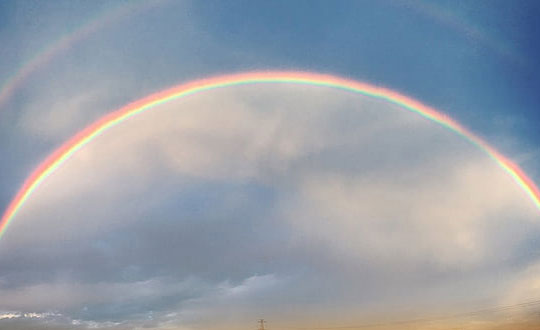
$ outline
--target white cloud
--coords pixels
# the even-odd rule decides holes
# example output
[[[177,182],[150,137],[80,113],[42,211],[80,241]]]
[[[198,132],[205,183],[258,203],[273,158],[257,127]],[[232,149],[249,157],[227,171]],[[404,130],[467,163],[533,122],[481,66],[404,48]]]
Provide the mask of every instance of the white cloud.
[[[102,84],[99,86],[94,86],[94,90],[86,88],[77,95],[71,95],[68,97],[59,97],[59,95],[47,95],[42,97],[37,101],[25,107],[25,110],[21,116],[18,126],[22,128],[28,137],[36,136],[43,141],[52,140],[72,134],[75,127],[82,127],[102,111],[110,101],[106,101],[113,85],[111,84]]]
[[[21,317],[21,313],[5,312],[1,314],[0,315],[0,320],[3,319],[8,319],[17,318]]]
[[[421,180],[407,180],[418,173],[397,173],[400,169],[376,177],[360,176],[356,178],[340,174],[310,173],[299,188],[298,197],[291,203],[289,217],[292,225],[322,240],[326,249],[333,250],[340,255],[363,256],[391,263],[412,263],[429,261],[444,267],[477,267],[483,263],[498,259],[508,246],[497,237],[490,237],[490,232],[500,226],[519,225],[519,219],[536,219],[536,209],[510,177],[483,155],[468,155],[471,159],[465,159],[440,167],[436,173],[427,174],[423,167],[412,170],[425,173]],[[434,165],[427,162],[426,167]],[[518,238],[506,238],[510,241]]]
[[[53,278],[35,282],[4,279],[1,294],[5,310],[42,310],[52,306],[61,310],[108,304],[123,306],[131,302],[136,305],[171,294],[179,296],[166,302],[156,314],[167,326],[180,321],[192,325],[212,315],[237,323],[262,308],[276,314],[313,296],[307,309],[332,306],[335,316],[360,306],[396,303],[395,292],[420,305],[431,289],[418,293],[424,279],[441,295],[454,291],[453,297],[459,297],[472,283],[481,287],[476,274],[500,263],[501,256],[511,259],[526,238],[520,228],[536,228],[537,210],[511,178],[482,152],[457,135],[437,125],[383,101],[321,87],[281,85],[252,85],[210,91],[178,100],[124,122],[86,146],[43,183],[21,210],[2,242],[5,251],[20,251],[23,262],[1,251],[0,258],[8,259],[23,275],[32,257],[55,272]],[[451,276],[438,278],[436,273],[462,274],[464,286],[451,282]],[[137,280],[119,279],[118,271],[130,269]],[[177,272],[165,281],[154,273],[165,270]],[[192,272],[201,278],[186,285],[184,274]],[[241,195],[237,192],[241,184],[257,187]],[[184,297],[188,285],[201,290]],[[78,282],[70,273],[88,276]],[[483,288],[466,293],[481,296]],[[179,309],[178,314],[171,313],[171,305]]]

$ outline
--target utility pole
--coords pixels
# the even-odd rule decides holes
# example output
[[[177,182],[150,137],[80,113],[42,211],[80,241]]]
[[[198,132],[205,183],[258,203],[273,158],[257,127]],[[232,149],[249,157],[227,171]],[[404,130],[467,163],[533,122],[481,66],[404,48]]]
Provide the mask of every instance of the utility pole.
[[[259,323],[259,327],[258,330],[268,330],[264,328],[264,323],[265,323],[267,322],[263,319],[261,319],[257,322]]]

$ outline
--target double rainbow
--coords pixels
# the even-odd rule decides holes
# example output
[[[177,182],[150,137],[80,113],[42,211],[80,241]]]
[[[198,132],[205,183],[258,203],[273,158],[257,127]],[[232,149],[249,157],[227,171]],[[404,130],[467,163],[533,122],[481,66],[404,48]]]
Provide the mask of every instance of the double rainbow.
[[[290,83],[330,87],[362,94],[387,101],[398,105],[411,112],[418,114],[443,126],[462,136],[487,154],[505,171],[509,174],[528,196],[540,212],[540,191],[533,181],[527,177],[518,165],[502,155],[477,136],[446,115],[403,95],[391,90],[355,81],[328,75],[300,72],[251,72],[247,73],[222,76],[190,82],[151,95],[145,98],[127,105],[103,117],[81,131],[57,149],[40,164],[26,180],[6,209],[0,220],[0,238],[4,235],[10,223],[28,199],[43,181],[79,150],[105,132],[126,120],[134,116],[141,114],[169,101],[200,92],[231,86],[261,83]]]

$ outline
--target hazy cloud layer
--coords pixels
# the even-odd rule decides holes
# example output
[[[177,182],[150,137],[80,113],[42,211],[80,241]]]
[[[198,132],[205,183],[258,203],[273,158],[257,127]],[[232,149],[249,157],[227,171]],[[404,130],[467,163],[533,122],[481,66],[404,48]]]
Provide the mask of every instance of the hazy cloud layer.
[[[528,286],[521,283],[536,275],[535,256],[528,252],[539,230],[537,209],[513,180],[486,155],[457,134],[387,102],[332,89],[285,84],[270,84],[226,88],[198,94],[168,103],[113,128],[82,149],[39,187],[18,215],[0,244],[0,310],[7,316],[0,323],[30,328],[35,321],[30,315],[43,315],[53,327],[160,328],[234,327],[247,324],[262,316],[293,325],[302,323],[307,318],[324,323],[345,323],[382,313],[453,311],[483,299],[504,303],[519,302]],[[42,127],[67,120],[63,108],[52,109],[42,116],[43,126],[23,118],[28,134],[48,134]],[[85,103],[83,96],[72,104]]]

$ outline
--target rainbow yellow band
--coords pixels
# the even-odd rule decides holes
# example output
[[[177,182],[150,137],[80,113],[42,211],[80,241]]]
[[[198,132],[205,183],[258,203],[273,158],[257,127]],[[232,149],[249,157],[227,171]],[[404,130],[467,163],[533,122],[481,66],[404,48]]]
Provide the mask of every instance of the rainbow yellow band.
[[[44,180],[80,149],[106,131],[134,116],[150,110],[156,106],[178,98],[205,91],[230,86],[260,83],[291,83],[330,87],[353,92],[385,100],[398,105],[411,112],[416,113],[445,127],[457,133],[488,154],[502,169],[506,171],[531,199],[540,212],[540,193],[538,188],[517,165],[502,155],[477,136],[446,115],[401,94],[387,89],[351,80],[328,75],[302,72],[250,72],[240,74],[228,75],[194,81],[171,88],[151,95],[145,98],[127,105],[103,117],[81,131],[57,149],[40,164],[26,180],[6,209],[0,221],[0,238],[4,235],[10,223],[28,199]]]

